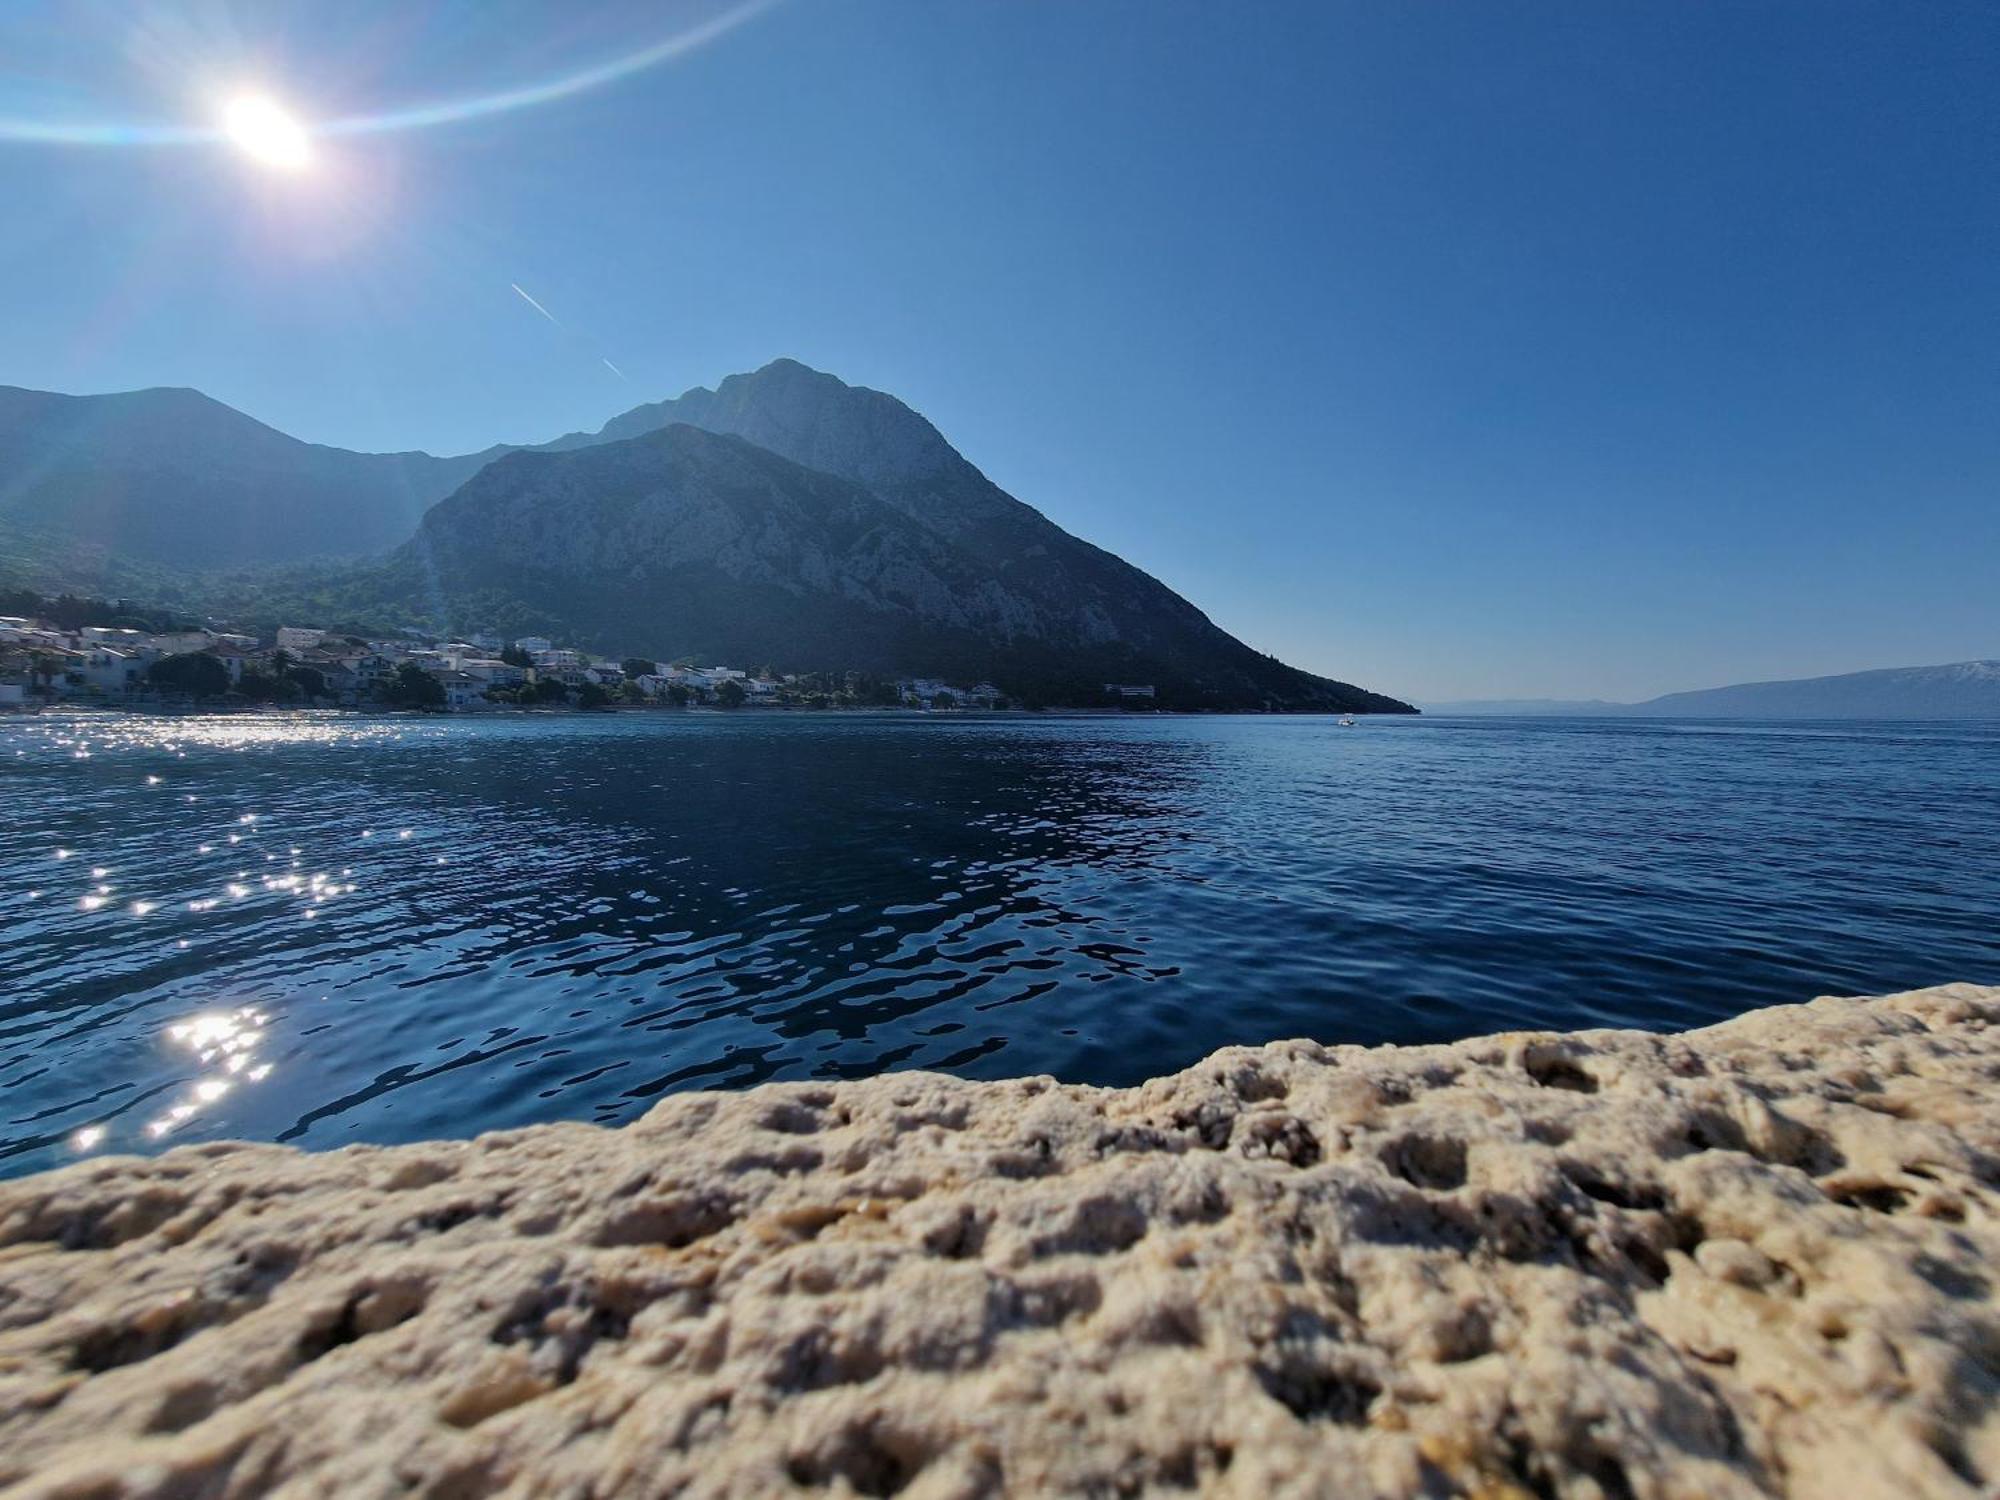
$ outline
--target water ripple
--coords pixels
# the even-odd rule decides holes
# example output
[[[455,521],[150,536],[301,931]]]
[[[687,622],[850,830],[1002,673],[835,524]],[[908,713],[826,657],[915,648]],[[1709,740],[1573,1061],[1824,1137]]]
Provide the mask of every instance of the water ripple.
[[[1375,721],[1345,732],[1322,720],[666,714],[423,721],[299,714],[202,718],[48,714],[0,722],[8,817],[0,826],[0,1172],[223,1134],[329,1145],[420,1138],[558,1118],[626,1120],[669,1089],[867,1075],[894,1066],[1127,1084],[1231,1043],[1303,1034],[1334,1042],[1436,1039],[1502,1027],[1699,1024],[1762,1003],[2000,973],[2000,727],[1703,725],[1615,721]]]

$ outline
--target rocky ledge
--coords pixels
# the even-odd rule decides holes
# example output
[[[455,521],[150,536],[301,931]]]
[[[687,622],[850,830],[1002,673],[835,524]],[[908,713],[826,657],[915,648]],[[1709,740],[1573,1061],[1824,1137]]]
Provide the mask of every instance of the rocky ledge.
[[[215,1144],[85,1164],[0,1186],[0,1486],[46,1496],[847,1494],[928,1496],[1201,1490],[1247,1496],[1696,1497],[1981,1495],[2000,1479],[2000,1326],[1990,1281],[2000,1260],[2000,989],[1961,986],[1767,1010],[1697,1033],[1506,1034],[1448,1046],[1364,1049],[1297,1042],[1224,1050],[1182,1074],[1126,1091],[903,1074],[863,1082],[673,1097],[624,1130],[547,1126],[457,1142],[315,1154]]]

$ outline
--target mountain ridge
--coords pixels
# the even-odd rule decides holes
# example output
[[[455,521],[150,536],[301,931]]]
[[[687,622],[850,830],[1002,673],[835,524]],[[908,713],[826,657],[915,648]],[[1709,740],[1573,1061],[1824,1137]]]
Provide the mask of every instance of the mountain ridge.
[[[379,552],[408,537],[426,508],[489,462],[491,452],[443,458],[417,451],[375,454],[304,442],[189,387],[152,387],[137,391],[78,396],[0,385],[0,522],[33,537],[50,564],[128,558],[176,568],[245,566]]]
[[[1239,642],[1166,585],[1001,490],[907,403],[785,358],[614,416],[599,431],[443,459],[419,452],[371,456],[302,442],[186,387],[83,398],[0,390],[0,434],[39,411],[58,415],[36,458],[0,453],[0,519],[8,519],[21,582],[45,582],[63,566],[122,581],[142,563],[166,578],[167,602],[311,617],[424,619],[458,632],[500,624],[606,649],[723,655],[810,667],[991,678],[1052,702],[1103,701],[1107,682],[1147,684],[1162,706],[1412,712],[1403,702],[1290,667]],[[326,564],[345,553],[390,549],[382,560]],[[482,505],[515,518],[510,532],[486,525]],[[221,580],[192,576],[201,567],[238,570]],[[36,529],[67,502],[66,525]]]
[[[390,560],[391,593],[428,581],[456,627],[486,620],[507,627],[560,616],[590,646],[620,638],[636,650],[787,662],[792,666],[990,678],[1031,701],[1099,702],[1109,681],[1147,682],[1161,706],[1409,712],[1406,704],[1288,667],[1241,644],[1154,578],[1075,538],[992,485],[907,407],[888,413],[930,452],[913,460],[908,447],[885,449],[842,425],[836,413],[786,427],[783,395],[752,382],[733,388],[745,398],[740,424],[851,471],[831,474],[741,436],[675,420],[622,439],[505,455],[428,513],[417,537]],[[809,371],[820,397],[875,404],[894,400]],[[660,402],[648,415],[678,416],[690,407]]]
[[[1597,700],[1475,700],[1423,703],[1426,712],[1469,715],[1843,719],[2000,719],[2000,659],[1972,659],[1958,662],[1752,682],[1667,694],[1632,704]]]

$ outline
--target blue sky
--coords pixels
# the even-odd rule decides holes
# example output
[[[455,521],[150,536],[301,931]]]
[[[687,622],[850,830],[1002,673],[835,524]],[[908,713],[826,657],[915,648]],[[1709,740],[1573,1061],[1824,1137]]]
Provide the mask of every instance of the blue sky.
[[[1733,681],[2000,654],[2000,5],[1666,0],[1662,3],[1178,3],[1168,0],[783,0],[679,59],[566,99],[433,127],[322,139],[310,170],[274,174],[225,145],[0,144],[0,382],[73,391],[190,384],[302,438],[354,447],[453,450],[552,436],[784,353],[904,397],[1008,490],[1166,580],[1239,636],[1305,666],[1411,697],[1638,696]],[[0,11],[0,121],[205,125],[229,90],[258,86],[315,122],[473,98],[609,61],[725,13],[725,4],[342,0],[336,4],[16,0]],[[562,321],[559,329],[513,294],[517,282]]]

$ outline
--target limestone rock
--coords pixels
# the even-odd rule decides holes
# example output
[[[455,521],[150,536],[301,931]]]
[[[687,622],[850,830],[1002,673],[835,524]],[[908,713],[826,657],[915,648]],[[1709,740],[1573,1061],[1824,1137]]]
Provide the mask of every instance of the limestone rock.
[[[2000,1322],[1990,1282],[2000,1258],[2000,990],[1955,986],[1866,1001],[1825,998],[1681,1036],[1602,1031],[1371,1050],[1296,1042],[1224,1050],[1184,1073],[1126,1091],[916,1075],[672,1097],[621,1131],[563,1124],[395,1149],[190,1146],[154,1159],[101,1159],[0,1186],[0,1485],[21,1496],[427,1495],[1122,1494],[1191,1489],[1232,1495],[1548,1497],[1976,1496],[2000,1481]]]

